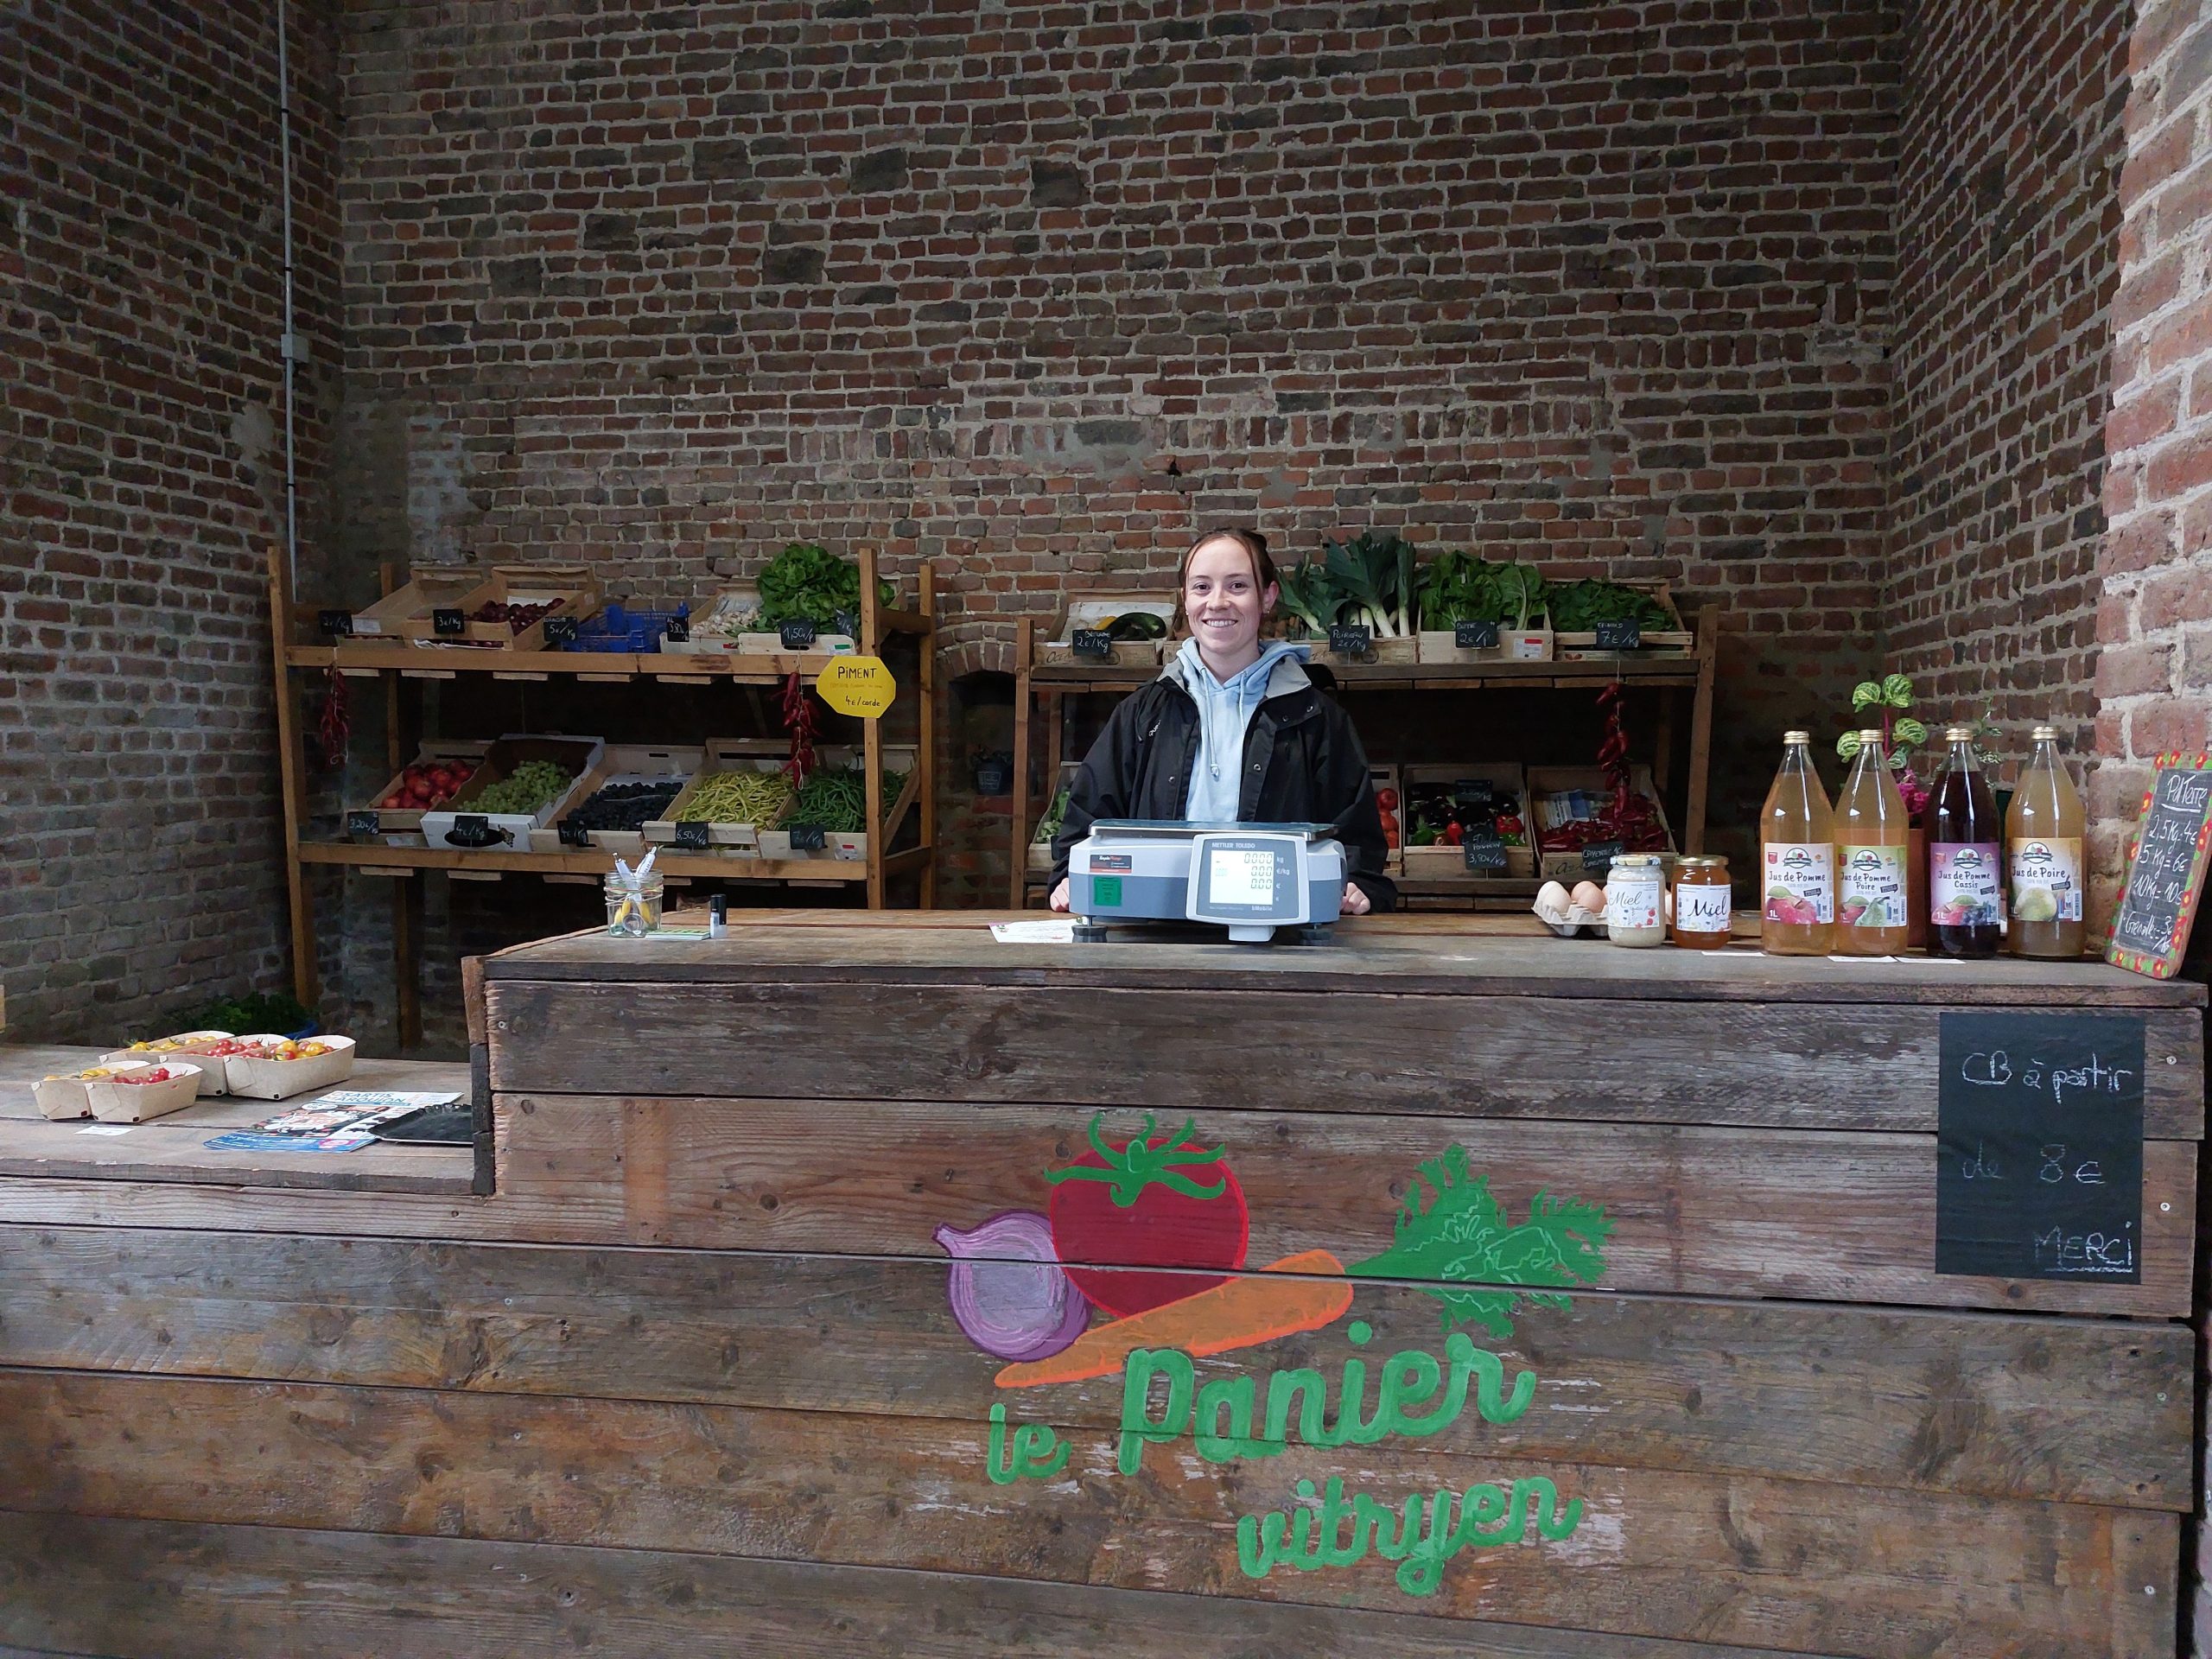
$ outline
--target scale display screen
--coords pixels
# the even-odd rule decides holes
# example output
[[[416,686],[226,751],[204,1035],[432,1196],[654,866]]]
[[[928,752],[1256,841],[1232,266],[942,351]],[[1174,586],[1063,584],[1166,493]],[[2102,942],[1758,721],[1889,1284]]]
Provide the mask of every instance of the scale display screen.
[[[1205,896],[1210,904],[1250,907],[1272,906],[1275,894],[1277,852],[1271,849],[1244,849],[1215,846],[1209,848]]]

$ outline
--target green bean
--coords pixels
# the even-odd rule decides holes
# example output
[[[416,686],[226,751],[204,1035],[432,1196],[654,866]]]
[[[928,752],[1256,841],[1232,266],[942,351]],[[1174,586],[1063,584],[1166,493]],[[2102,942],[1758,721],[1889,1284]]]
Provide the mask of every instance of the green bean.
[[[748,769],[720,772],[701,779],[674,821],[759,824],[772,823],[793,794],[792,785],[782,771],[764,772]]]
[[[866,827],[865,781],[861,769],[854,767],[817,770],[800,790],[789,818],[791,823],[818,826],[829,833],[859,834]],[[887,817],[904,789],[908,772],[884,771],[880,786],[881,810]]]

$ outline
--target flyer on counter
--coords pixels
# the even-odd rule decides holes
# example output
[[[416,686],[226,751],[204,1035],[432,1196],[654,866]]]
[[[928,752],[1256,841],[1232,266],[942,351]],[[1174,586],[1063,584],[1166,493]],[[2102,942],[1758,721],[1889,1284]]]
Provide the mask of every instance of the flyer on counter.
[[[354,1151],[375,1142],[374,1128],[425,1109],[453,1104],[461,1097],[458,1091],[412,1092],[365,1090],[334,1090],[303,1106],[289,1109],[246,1130],[226,1133],[204,1142],[207,1147],[234,1150],[340,1153]]]

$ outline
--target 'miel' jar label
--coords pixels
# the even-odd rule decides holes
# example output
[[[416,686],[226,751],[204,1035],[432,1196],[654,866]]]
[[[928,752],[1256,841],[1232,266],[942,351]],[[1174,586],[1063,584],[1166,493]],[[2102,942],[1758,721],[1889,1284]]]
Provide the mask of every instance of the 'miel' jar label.
[[[1679,880],[1675,890],[1675,918],[1678,928],[1683,932],[1726,934],[1731,931],[1732,889],[1726,880],[1717,883],[1693,883]]]
[[[1834,850],[1829,843],[1767,842],[1764,847],[1764,913],[1766,919],[1797,926],[1834,923],[1835,902]]]

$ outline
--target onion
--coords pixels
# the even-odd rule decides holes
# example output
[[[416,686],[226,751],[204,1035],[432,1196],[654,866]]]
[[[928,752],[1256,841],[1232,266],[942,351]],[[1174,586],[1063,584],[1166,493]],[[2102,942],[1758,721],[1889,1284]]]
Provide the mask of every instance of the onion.
[[[952,1257],[948,1293],[952,1314],[964,1333],[982,1351],[1009,1361],[1033,1361],[1057,1354],[1075,1341],[1089,1324],[1090,1306],[1059,1267],[1052,1243],[1049,1221],[1037,1211],[1001,1211],[966,1233],[946,1224],[937,1229],[933,1237]]]

